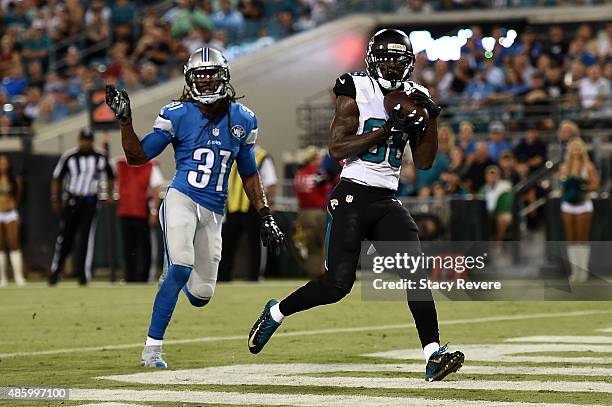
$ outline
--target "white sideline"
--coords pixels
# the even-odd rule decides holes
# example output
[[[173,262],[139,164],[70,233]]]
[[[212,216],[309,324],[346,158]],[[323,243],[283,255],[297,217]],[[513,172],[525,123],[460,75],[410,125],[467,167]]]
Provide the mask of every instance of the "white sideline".
[[[589,310],[587,311],[580,311],[553,313],[540,313],[524,315],[507,315],[466,319],[460,319],[444,321],[440,321],[438,325],[454,325],[476,323],[498,322],[509,321],[519,321],[533,319],[560,318],[606,314],[612,314],[612,310]],[[138,343],[72,348],[58,349],[42,351],[24,352],[0,353],[0,358],[7,358],[24,356],[38,356],[62,354],[67,353],[96,352],[106,350],[121,350],[126,349],[139,348],[143,346],[143,342]],[[336,328],[289,332],[280,332],[274,335],[276,338],[281,337],[288,337],[357,332],[386,330],[405,329],[413,328],[415,323],[407,324],[370,326],[344,328]],[[218,336],[173,340],[168,340],[164,341],[164,345],[171,345],[214,342],[225,341],[242,340],[246,342],[247,338],[246,335],[234,335],[232,336]]]
[[[509,402],[430,399],[414,397],[392,397],[370,396],[294,394],[250,393],[197,391],[126,390],[71,389],[70,400],[92,400],[153,402],[157,401],[168,402],[186,402],[205,404],[254,405],[268,405],[283,406],[288,405],[306,407],[316,406],[337,407],[395,407],[399,405],[426,407],[603,407],[598,405],[584,405],[548,403],[529,403]]]

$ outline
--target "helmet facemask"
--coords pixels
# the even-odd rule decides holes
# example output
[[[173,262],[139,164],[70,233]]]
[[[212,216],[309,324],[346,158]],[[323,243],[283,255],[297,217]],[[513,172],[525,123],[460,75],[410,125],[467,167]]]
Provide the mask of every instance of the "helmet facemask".
[[[367,68],[370,75],[377,80],[382,87],[388,90],[395,90],[401,87],[403,83],[410,77],[414,68],[415,60],[414,56],[410,53],[406,52],[400,53],[384,51],[370,53],[367,57],[366,62]]]
[[[185,77],[190,96],[194,99],[204,104],[211,104],[227,96],[229,81],[229,71],[226,67],[216,66],[201,67],[194,68],[186,72]]]

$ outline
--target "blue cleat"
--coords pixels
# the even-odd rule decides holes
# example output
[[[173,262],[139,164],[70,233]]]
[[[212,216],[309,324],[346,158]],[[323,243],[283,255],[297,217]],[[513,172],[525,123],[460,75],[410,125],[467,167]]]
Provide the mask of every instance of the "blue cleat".
[[[273,319],[270,312],[271,307],[278,303],[278,301],[273,299],[267,302],[261,314],[253,326],[250,332],[248,342],[249,351],[253,354],[259,353],[270,339],[272,335],[280,325],[280,324]]]
[[[450,353],[446,353],[448,344],[447,343],[432,354],[426,366],[426,373],[425,377],[426,381],[439,381],[448,375],[459,370],[463,363],[465,358],[464,353],[457,351]]]
[[[168,366],[166,362],[162,358],[162,346],[145,346],[142,353],[141,358],[141,367],[162,368],[167,368]]]

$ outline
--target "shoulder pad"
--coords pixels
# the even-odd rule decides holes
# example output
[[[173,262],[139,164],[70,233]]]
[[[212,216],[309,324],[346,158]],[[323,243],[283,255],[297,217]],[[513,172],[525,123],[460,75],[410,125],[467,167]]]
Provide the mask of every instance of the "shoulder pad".
[[[334,86],[333,91],[336,96],[344,95],[350,97],[354,99],[356,98],[356,89],[353,77],[355,76],[354,73],[346,73],[337,78]]]
[[[187,112],[187,108],[185,102],[175,101],[164,106],[160,111],[159,116],[160,116],[166,119],[173,117],[179,116]]]

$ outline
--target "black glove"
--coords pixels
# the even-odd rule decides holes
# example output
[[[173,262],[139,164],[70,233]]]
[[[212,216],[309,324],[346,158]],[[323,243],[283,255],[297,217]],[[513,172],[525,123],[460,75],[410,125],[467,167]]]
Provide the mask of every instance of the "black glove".
[[[410,93],[409,97],[413,99],[416,105],[422,107],[426,109],[429,115],[429,119],[433,119],[437,117],[441,112],[442,108],[435,103],[432,98],[428,96],[424,93],[417,89],[415,89]]]
[[[278,226],[275,220],[271,214],[269,208],[265,207],[260,211],[261,221],[261,229],[260,234],[263,245],[267,247],[278,256],[286,243],[285,235]]]
[[[118,119],[123,120],[129,119],[131,116],[131,109],[129,96],[125,90],[120,91],[112,85],[106,85],[106,97],[105,99],[106,103],[115,114]]]
[[[391,136],[391,133],[398,131],[404,133],[410,134],[416,131],[422,130],[423,126],[423,118],[415,114],[414,112],[409,114],[405,117],[400,117],[400,112],[401,108],[398,104],[393,110],[388,119],[382,127],[384,129],[386,136]]]

